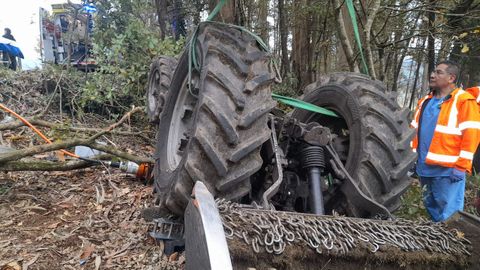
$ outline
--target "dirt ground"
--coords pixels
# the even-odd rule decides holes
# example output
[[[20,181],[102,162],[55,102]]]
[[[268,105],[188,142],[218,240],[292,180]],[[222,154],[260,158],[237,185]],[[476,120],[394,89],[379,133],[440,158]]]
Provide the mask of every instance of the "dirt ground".
[[[140,216],[140,210],[153,202],[152,188],[115,169],[99,167],[65,172],[0,172],[0,270],[43,269],[183,269],[185,257],[177,253],[169,257],[163,254],[164,246],[162,242],[155,242],[148,234],[150,227]],[[62,102],[55,93],[62,89],[66,92],[70,85],[75,85],[74,81],[60,74],[38,71],[12,74],[0,80],[0,102],[25,117],[41,116],[41,119],[57,125],[52,128],[38,127],[46,136],[55,141],[93,135],[81,128],[89,127],[99,129],[105,128],[114,123],[105,116],[90,114],[75,114],[75,119],[71,119],[72,113],[67,111],[59,112]],[[101,140],[126,152],[147,157],[152,155],[155,135],[154,130],[144,121],[145,115],[135,115],[116,130],[137,135],[125,136],[118,135],[102,136]],[[22,127],[14,129],[1,129],[0,134],[0,146],[21,149],[45,143],[29,129]],[[56,160],[55,155],[39,154],[34,157],[46,160]],[[8,123],[9,116],[0,112],[0,126]],[[79,130],[67,131],[70,125],[76,126]],[[63,105],[75,100],[67,100],[64,96]]]
[[[130,176],[116,170],[104,168],[89,168],[70,172],[21,172],[1,173],[0,178],[0,250],[0,270],[36,269],[184,269],[185,256],[177,253],[170,256],[162,255],[164,247],[163,243],[154,241],[148,234],[151,227],[140,216],[140,210],[148,206],[153,200],[151,186],[147,186]],[[334,267],[335,263],[326,268]],[[268,258],[269,262],[275,258]]]
[[[140,210],[152,201],[152,189],[120,172],[102,168],[94,170],[90,168],[72,172],[30,173],[3,173],[0,177],[0,258],[0,269],[146,269],[181,269],[185,258],[176,254],[168,258],[162,255],[163,243],[157,243],[148,236],[149,225],[140,218]]]

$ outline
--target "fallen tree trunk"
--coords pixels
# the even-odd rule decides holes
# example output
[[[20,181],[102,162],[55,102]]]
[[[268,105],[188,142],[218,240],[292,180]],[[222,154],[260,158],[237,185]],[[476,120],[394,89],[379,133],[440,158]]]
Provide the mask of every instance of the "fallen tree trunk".
[[[1,165],[0,166],[0,171],[66,171],[86,168],[99,165],[99,164],[86,161],[55,162],[42,160],[31,160],[29,161],[13,161],[7,162]]]
[[[61,124],[54,123],[33,117],[34,118],[26,118],[30,123],[36,126],[46,127],[54,129],[63,130],[67,130],[77,132],[86,132],[91,133],[95,132],[96,133],[102,131],[102,129],[95,128],[81,127],[62,126]],[[19,121],[12,121],[4,124],[0,124],[0,131],[6,130],[10,130],[25,126],[27,126],[23,122]],[[112,130],[110,133],[112,134],[125,136],[140,135],[144,133],[143,131],[134,132],[124,131],[120,131]]]

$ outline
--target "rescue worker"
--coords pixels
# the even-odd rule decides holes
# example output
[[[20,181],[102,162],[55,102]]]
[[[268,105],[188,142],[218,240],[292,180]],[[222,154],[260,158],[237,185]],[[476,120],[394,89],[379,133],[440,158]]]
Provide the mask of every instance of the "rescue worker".
[[[416,170],[424,191],[423,201],[426,208],[433,221],[438,222],[446,220],[457,211],[463,210],[466,173],[471,173],[472,161],[480,139],[480,115],[476,97],[472,95],[472,91],[467,92],[456,86],[459,75],[459,68],[457,64],[451,61],[443,61],[438,64],[435,70],[430,76],[430,86],[433,91],[419,100],[417,108],[410,126],[417,129],[417,133],[411,144],[413,151],[418,153],[417,166]]]
[[[10,64],[8,67],[13,70],[16,70],[17,64],[16,57],[7,52],[3,52],[3,61],[8,62],[10,59]],[[1,37],[14,41],[16,41],[12,34],[11,35],[11,31],[9,28],[5,28],[4,31],[4,35]],[[7,64],[4,65],[7,66]]]

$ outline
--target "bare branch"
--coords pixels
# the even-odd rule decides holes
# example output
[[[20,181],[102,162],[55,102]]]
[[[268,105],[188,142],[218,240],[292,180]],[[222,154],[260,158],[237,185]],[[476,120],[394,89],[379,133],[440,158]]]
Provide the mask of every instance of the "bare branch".
[[[138,163],[152,163],[156,162],[153,159],[149,158],[142,157],[134,155],[124,152],[118,150],[110,147],[94,143],[95,142],[90,142],[86,144],[82,144],[82,145],[87,146],[106,153],[131,161]]]
[[[98,165],[99,164],[86,161],[55,162],[42,160],[30,160],[28,161],[10,161],[0,165],[0,171],[66,171],[80,169]]]
[[[95,139],[105,134],[110,132],[117,127],[127,120],[133,113],[138,112],[143,110],[142,106],[141,107],[133,108],[130,112],[126,113],[119,121],[111,125],[107,128],[85,139],[78,138],[65,141],[57,142],[50,144],[33,146],[28,148],[7,152],[0,155],[0,165],[5,165],[1,163],[4,163],[17,160],[22,158],[38,154],[67,148],[80,145],[89,146],[93,148],[125,158],[132,161],[139,162],[153,162],[153,159],[144,158],[136,156],[113,149],[95,144]]]
[[[37,116],[32,118],[26,118],[30,123],[36,126],[46,127],[54,129],[63,130],[68,130],[76,132],[97,133],[103,130],[98,128],[78,127],[66,126],[59,124],[39,119],[38,120]],[[20,121],[12,121],[4,124],[0,124],[0,131],[5,130],[12,130],[26,125]],[[108,133],[125,136],[140,135],[145,133],[144,131],[140,131],[134,132],[122,131],[112,130]]]
[[[63,149],[78,145],[84,145],[89,143],[91,139],[74,139],[65,141],[57,142],[50,144],[40,145],[34,146],[27,148],[8,152],[0,154],[0,164],[10,161],[18,160],[25,157],[30,156],[37,154]]]

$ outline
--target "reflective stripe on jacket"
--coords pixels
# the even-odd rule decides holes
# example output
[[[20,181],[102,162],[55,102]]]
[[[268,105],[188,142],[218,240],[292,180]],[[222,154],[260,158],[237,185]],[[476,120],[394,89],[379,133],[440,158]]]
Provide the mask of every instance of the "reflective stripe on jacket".
[[[467,92],[460,88],[457,88],[449,95],[445,99],[441,105],[441,109],[438,118],[433,137],[426,158],[425,163],[431,165],[438,165],[446,167],[453,167],[470,173],[474,154],[480,140],[480,115],[476,97],[473,96],[475,90],[478,96],[480,89],[473,89]],[[422,106],[426,100],[434,96],[430,94],[420,99],[410,126],[417,129],[417,135],[410,144],[415,153],[418,146],[418,130]]]

